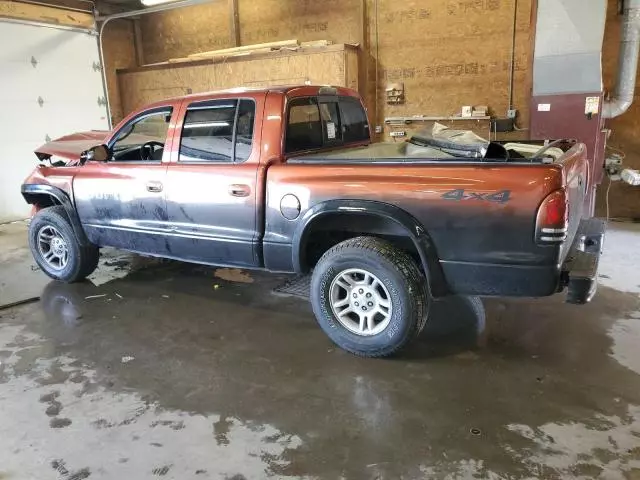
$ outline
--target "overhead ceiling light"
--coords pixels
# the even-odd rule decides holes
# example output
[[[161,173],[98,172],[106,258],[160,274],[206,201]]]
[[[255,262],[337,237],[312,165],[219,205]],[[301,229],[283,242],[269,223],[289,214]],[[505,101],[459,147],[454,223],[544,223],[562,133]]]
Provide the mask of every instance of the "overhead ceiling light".
[[[141,0],[141,3],[147,7],[176,2],[177,0]]]

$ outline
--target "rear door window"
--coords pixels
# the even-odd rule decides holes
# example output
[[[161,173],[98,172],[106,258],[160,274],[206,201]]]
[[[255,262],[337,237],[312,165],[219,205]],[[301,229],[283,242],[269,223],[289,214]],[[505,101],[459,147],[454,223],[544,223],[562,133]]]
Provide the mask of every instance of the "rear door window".
[[[323,144],[322,137],[322,127],[320,121],[320,113],[316,98],[297,98],[290,101],[286,137],[286,152],[292,152],[309,149],[321,148]]]
[[[179,162],[242,162],[249,158],[252,148],[255,114],[255,103],[251,100],[237,100],[213,100],[190,105],[186,113],[180,143]]]
[[[238,112],[236,124],[236,139],[235,143],[236,147],[235,157],[237,162],[241,162],[248,159],[252,150],[255,116],[255,105],[253,101],[249,100],[241,100],[238,108]]]
[[[365,111],[357,99],[349,97],[333,97],[324,96],[316,97],[294,98],[289,102],[285,146],[286,153],[308,150],[369,140],[369,127]]]
[[[368,120],[365,111],[362,107],[361,103],[356,99],[351,97],[341,97],[339,101],[343,133],[343,140],[345,143],[369,140],[370,136]]]

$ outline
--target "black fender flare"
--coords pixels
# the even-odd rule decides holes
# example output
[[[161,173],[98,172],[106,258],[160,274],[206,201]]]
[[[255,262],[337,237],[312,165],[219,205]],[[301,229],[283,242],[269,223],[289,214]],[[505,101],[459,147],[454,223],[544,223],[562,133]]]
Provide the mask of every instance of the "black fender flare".
[[[353,214],[363,214],[382,217],[398,224],[407,232],[407,236],[411,239],[420,257],[424,271],[427,276],[428,284],[431,295],[437,297],[447,295],[449,291],[433,241],[424,226],[410,214],[401,208],[387,203],[371,200],[361,200],[346,199],[342,200],[329,200],[317,204],[305,212],[293,234],[292,243],[293,266],[296,272],[303,272],[303,248],[306,242],[310,226],[316,221],[326,215],[338,213],[346,215]]]
[[[74,232],[79,243],[84,246],[89,245],[90,243],[83,228],[74,205],[67,193],[60,188],[45,184],[23,184],[21,188],[21,192],[28,204],[35,204],[30,198],[33,195],[46,195],[51,197],[64,207]]]

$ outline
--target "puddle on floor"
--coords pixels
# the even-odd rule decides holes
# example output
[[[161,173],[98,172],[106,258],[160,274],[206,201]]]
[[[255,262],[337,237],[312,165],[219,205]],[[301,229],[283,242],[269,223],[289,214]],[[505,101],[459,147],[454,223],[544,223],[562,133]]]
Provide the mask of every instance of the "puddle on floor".
[[[19,326],[0,325],[0,403],[0,451],[5,452],[0,469],[0,478],[49,478],[56,473],[62,478],[121,478],[150,479],[166,475],[171,478],[185,478],[207,474],[204,478],[281,478],[282,469],[288,465],[286,458],[289,451],[302,447],[301,438],[280,431],[271,425],[246,422],[236,418],[197,414],[161,408],[157,403],[147,401],[136,392],[113,392],[100,385],[95,371],[67,355],[52,357],[53,351],[47,341]]]

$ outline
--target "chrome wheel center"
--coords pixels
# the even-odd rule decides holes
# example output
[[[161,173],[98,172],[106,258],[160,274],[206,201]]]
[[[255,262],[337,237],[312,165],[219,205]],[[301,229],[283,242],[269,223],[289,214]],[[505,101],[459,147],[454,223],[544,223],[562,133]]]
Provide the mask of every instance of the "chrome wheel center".
[[[69,253],[67,244],[60,232],[54,226],[48,225],[40,228],[37,238],[38,247],[38,251],[43,260],[52,268],[56,270],[62,270],[68,264]]]
[[[362,336],[371,336],[382,332],[390,323],[392,308],[391,298],[387,289],[384,285],[375,275],[362,269],[349,269],[341,272],[335,277],[330,287],[330,300],[333,313],[339,322],[350,331]]]
[[[54,237],[51,241],[51,248],[55,254],[59,256],[60,255],[64,252],[65,245],[64,240],[58,237]]]

